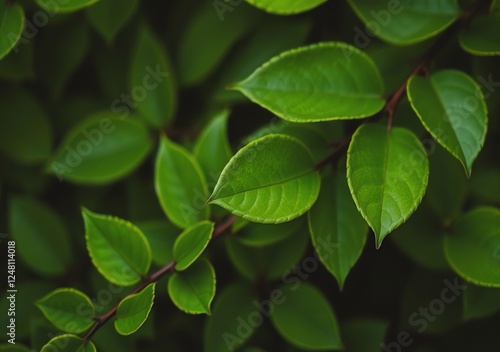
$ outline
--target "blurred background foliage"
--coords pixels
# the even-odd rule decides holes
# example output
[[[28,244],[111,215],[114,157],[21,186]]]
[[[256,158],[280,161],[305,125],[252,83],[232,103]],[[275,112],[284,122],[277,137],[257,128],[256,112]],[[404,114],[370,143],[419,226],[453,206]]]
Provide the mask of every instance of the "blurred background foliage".
[[[319,41],[344,41],[367,51],[382,71],[388,95],[400,84],[427,42],[406,47],[390,46],[371,36],[358,34],[366,28],[345,1],[331,0],[308,12],[290,16],[271,15],[242,2],[220,15],[212,2],[193,0],[175,1],[103,0],[86,8],[68,13],[49,13],[39,5],[44,1],[18,0],[26,15],[25,31],[18,45],[0,61],[0,232],[14,236],[18,243],[17,290],[17,339],[38,351],[57,332],[34,305],[36,300],[57,287],[75,287],[98,299],[97,313],[110,309],[129,289],[116,289],[119,293],[110,295],[109,284],[94,270],[85,248],[83,223],[80,212],[82,206],[104,214],[111,214],[133,221],[143,229],[152,244],[156,266],[169,260],[159,249],[168,247],[180,230],[166,219],[154,191],[154,158],[160,132],[191,149],[202,128],[221,110],[229,108],[228,135],[233,152],[257,129],[276,122],[271,113],[251,103],[239,93],[225,87],[248,76],[256,67],[284,50]],[[409,222],[401,226],[377,252],[372,235],[341,292],[332,276],[321,266],[308,280],[321,289],[334,307],[347,351],[377,351],[382,341],[396,341],[401,329],[408,329],[408,316],[438,295],[444,279],[455,277],[442,253],[442,235],[463,211],[478,205],[500,206],[500,165],[498,161],[500,134],[500,89],[483,82],[500,82],[500,58],[466,56],[454,40],[442,51],[433,64],[435,68],[456,68],[469,72],[482,85],[491,118],[486,143],[475,164],[471,179],[467,181],[458,163],[438,146],[430,157],[431,169],[429,187],[424,201]],[[218,276],[215,309],[222,303],[217,295],[232,282],[241,281],[262,293],[280,283],[281,272],[313,254],[306,223],[298,221],[282,236],[296,236],[247,251],[246,239],[224,238],[211,244],[210,255]],[[463,296],[421,334],[413,333],[412,351],[499,351],[498,337],[500,289],[470,286]],[[188,315],[176,309],[165,293],[165,278],[157,286],[156,304],[148,321],[135,335],[120,337],[108,323],[93,339],[99,351],[203,351],[203,331],[209,317]],[[113,158],[103,158],[95,173],[107,173],[104,178],[60,179],[50,169],[51,162],[58,159],[58,146],[90,116],[103,113],[140,122],[145,134],[132,126],[130,132],[113,138]],[[141,81],[150,62],[159,62],[168,82],[151,92],[137,110],[123,100]],[[247,345],[270,351],[299,351],[280,338],[267,320]],[[394,124],[412,128],[419,136],[426,136],[408,103],[403,100]],[[338,122],[327,138],[337,142],[354,124]],[[6,301],[2,297],[0,326],[7,326]],[[228,302],[228,309],[235,309],[242,302]],[[282,262],[268,260],[279,254]],[[265,227],[254,232],[273,231]]]

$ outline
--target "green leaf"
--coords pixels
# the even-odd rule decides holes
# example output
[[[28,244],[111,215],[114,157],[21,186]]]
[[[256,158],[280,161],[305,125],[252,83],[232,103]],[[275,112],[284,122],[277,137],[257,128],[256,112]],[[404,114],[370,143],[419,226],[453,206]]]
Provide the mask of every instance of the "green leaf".
[[[296,14],[310,10],[324,3],[327,0],[298,0],[290,2],[289,0],[246,0],[251,4],[267,12],[275,14],[286,15]]]
[[[190,16],[191,20],[181,37],[177,58],[180,81],[184,85],[192,85],[198,83],[206,78],[209,74],[213,72],[217,66],[228,53],[237,40],[244,36],[256,23],[259,17],[260,13],[249,6],[242,4],[238,7],[238,11],[231,12],[231,15],[225,15],[224,10],[228,5],[221,1],[222,5],[218,5],[216,0],[215,2],[205,3],[203,7],[195,14]]]
[[[379,248],[384,238],[392,231],[408,219],[421,201],[426,189],[429,171],[427,155],[422,145],[416,136],[409,130],[402,128],[393,128],[389,130],[383,125],[370,124],[361,126],[354,134],[347,153],[347,179],[354,200],[358,209],[375,233],[376,241],[376,247]]]
[[[125,2],[118,0],[100,0],[94,5],[90,7],[86,10],[86,14],[89,21],[90,25],[94,27],[99,34],[108,42],[112,42],[115,36],[130,19],[138,7],[138,0],[130,0]]]
[[[297,231],[303,224],[302,217],[289,222],[278,224],[268,224],[250,223],[239,232],[236,238],[238,241],[246,246],[255,247],[261,247],[274,244],[288,237]]]
[[[217,352],[231,350],[235,350],[251,337],[257,327],[249,324],[249,320],[253,318],[260,317],[263,319],[258,309],[254,304],[258,304],[258,302],[252,293],[252,289],[249,285],[240,283],[233,283],[224,288],[221,293],[217,295],[213,308],[212,316],[206,319],[206,323],[204,331],[204,352]]]
[[[211,239],[214,228],[214,223],[207,221],[202,221],[188,228],[180,234],[174,244],[173,253],[176,263],[175,268],[178,272],[186,269],[201,255]]]
[[[181,310],[191,314],[211,314],[210,305],[215,295],[216,283],[215,271],[209,261],[205,260],[199,260],[192,265],[186,270],[181,272],[177,272],[173,274],[168,283],[168,292],[174,304]]]
[[[236,215],[251,221],[263,223],[279,223],[289,221],[305,213],[315,201],[318,195],[320,184],[320,177],[314,166],[314,161],[310,153],[302,143],[293,137],[276,134],[272,134],[249,143],[238,152],[225,167],[208,202],[219,205]]]
[[[10,212],[9,225],[10,231],[16,243],[16,249],[20,259],[31,269],[36,272],[45,276],[59,276],[65,273],[70,266],[73,260],[73,255],[69,235],[63,222],[56,212],[46,205],[33,198],[25,197],[15,197],[10,200],[9,214]]]
[[[335,42],[327,42],[303,47],[287,51],[273,58],[259,68],[247,78],[233,86],[251,100],[269,110],[283,119],[295,122],[313,122],[344,119],[356,119],[374,115],[382,109],[385,103],[383,96],[384,89],[382,79],[378,70],[373,62],[366,54],[354,47],[343,43]]]
[[[389,325],[387,321],[369,318],[358,318],[346,322],[341,325],[342,338],[345,345],[346,351],[365,352],[370,352],[379,351],[381,345],[384,341]]]
[[[18,4],[12,4],[6,0],[0,0],[0,60],[11,51],[19,40],[23,32],[25,21],[23,8]],[[15,49],[16,54],[18,49]]]
[[[81,18],[77,17],[69,21],[63,23],[59,26],[50,26],[46,28],[38,34],[35,49],[35,64],[37,74],[45,84],[52,98],[59,98],[72,75],[83,62],[90,45],[90,32],[87,23]],[[46,0],[52,4],[55,0]]]
[[[145,236],[136,226],[129,222],[115,217],[97,214],[92,212],[87,209],[83,209],[82,213],[85,224],[87,247],[93,263],[99,272],[109,281],[117,285],[123,286],[127,286],[135,284],[143,277],[147,274],[151,263],[151,252],[149,244]]]
[[[444,30],[454,22],[459,17],[460,9],[455,0],[414,1],[410,0],[393,1],[380,0],[349,0],[349,3],[355,12],[366,25],[366,30],[356,35],[361,37],[366,41],[370,41],[369,32],[371,37],[373,34],[386,41],[392,44],[399,45],[407,45],[419,42],[435,36]]]
[[[500,288],[483,287],[472,285],[468,285],[467,290],[464,291],[463,302],[463,314],[464,320],[482,319],[490,316],[499,311],[500,311]]]
[[[225,165],[229,162],[233,154],[230,147],[227,135],[227,123],[229,112],[230,111],[224,110],[211,119],[211,122],[207,125],[198,138],[193,151],[194,155],[198,161],[206,176],[214,180],[218,178]]]
[[[152,144],[147,128],[142,124],[131,117],[127,119],[120,119],[108,112],[103,112],[91,116],[85,119],[67,134],[58,150],[47,165],[47,169],[61,180],[66,180],[80,184],[100,184],[112,182],[125,176],[138,166],[151,150]]]
[[[461,162],[465,169],[467,176],[470,177],[472,165],[483,145],[487,129],[487,108],[480,88],[471,77],[460,71],[452,70],[443,70],[427,78],[413,75],[408,84],[407,94],[412,106],[427,130],[438,142]]]
[[[320,260],[336,279],[341,289],[349,272],[361,255],[367,238],[368,226],[359,213],[352,199],[346,179],[345,167],[333,176],[330,172],[323,177],[319,198],[308,214],[310,232],[312,241]],[[327,244],[333,244],[332,248],[322,248]]]
[[[302,259],[309,243],[309,239],[305,228],[301,226],[297,231],[280,241],[265,247],[250,247],[243,244],[237,238],[228,238],[226,241],[226,249],[228,255],[236,269],[240,272],[242,276],[254,282],[265,279],[270,281],[285,277],[292,276],[290,269],[296,266]],[[295,278],[291,277],[289,282],[294,282]]]
[[[482,207],[472,210],[455,223],[453,233],[445,238],[445,252],[449,263],[454,270],[463,278],[477,285],[491,287],[500,287],[500,209],[489,207]]]
[[[70,0],[58,1],[54,2],[53,0],[35,0],[37,4],[49,13],[66,13],[76,11],[82,9],[91,5],[101,0]]]
[[[205,203],[208,191],[206,181],[202,170],[195,158],[183,147],[170,141],[162,135],[156,160],[155,173],[155,189],[161,205],[168,218],[176,225],[181,228],[186,228],[198,222],[209,218],[209,209]]]
[[[156,127],[161,127],[171,123],[177,108],[177,90],[174,79],[172,67],[165,49],[149,28],[144,27],[140,29],[134,53],[132,59],[130,74],[130,86],[132,98],[135,101],[132,106],[137,108],[141,115],[150,123]]]
[[[144,323],[147,319],[153,305],[154,304],[155,290],[156,283],[151,283],[140,292],[135,294],[130,295],[123,299],[118,306],[116,314],[116,319],[114,323],[117,332],[122,335],[129,335],[137,331]]]
[[[0,104],[0,139],[0,151],[7,155],[18,162],[25,164],[32,164],[41,162],[47,159],[51,152],[53,141],[53,133],[48,119],[40,103],[27,91],[22,88],[11,87],[7,90],[2,90],[2,104]]]
[[[150,221],[136,224],[146,237],[150,244],[152,255],[152,260],[158,265],[162,266],[169,262],[174,260],[173,253],[173,249],[175,241],[179,234],[179,229],[167,221],[160,220],[158,221]]]
[[[51,292],[42,298],[36,303],[47,319],[59,329],[65,332],[78,334],[87,330],[93,325],[95,312],[94,307],[87,295],[80,291],[72,288],[60,288]]]
[[[85,345],[82,339],[75,335],[68,334],[64,334],[55,337],[50,340],[47,344],[43,346],[41,352],[51,352],[55,351],[62,352],[96,352],[96,349],[93,343],[89,340]]]
[[[465,30],[461,32],[459,38],[460,44],[464,50],[474,55],[485,56],[489,56],[500,55],[500,13],[494,13],[488,16],[483,16],[476,18],[469,24]]]
[[[337,322],[335,315],[329,303],[321,292],[316,287],[304,282],[297,287],[282,286],[281,290],[286,298],[282,304],[276,305],[274,313],[271,317],[271,321],[283,338],[300,348],[310,350],[324,350],[341,349],[342,345]]]

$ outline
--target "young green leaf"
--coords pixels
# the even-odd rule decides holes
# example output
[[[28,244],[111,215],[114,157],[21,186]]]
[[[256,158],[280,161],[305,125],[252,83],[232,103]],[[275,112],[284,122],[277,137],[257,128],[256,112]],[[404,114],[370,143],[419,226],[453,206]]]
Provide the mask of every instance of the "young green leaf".
[[[217,179],[225,166],[229,161],[233,154],[230,147],[227,135],[227,123],[229,112],[230,111],[224,110],[211,119],[210,124],[202,131],[195,144],[193,152],[200,165],[204,172],[206,177]]]
[[[0,0],[0,60],[11,51],[19,40],[23,31],[25,21],[23,8],[17,3],[13,4],[6,0]]]
[[[480,88],[471,77],[460,71],[454,70],[443,70],[427,78],[415,76],[410,79],[407,90],[409,101],[425,127],[436,140],[462,163],[468,177],[470,177],[472,165],[483,145],[487,129],[487,108]]]
[[[137,331],[144,323],[148,317],[149,314],[154,303],[155,291],[156,283],[152,283],[138,293],[130,295],[123,299],[118,306],[116,314],[116,319],[114,323],[117,332],[122,335],[129,335]]]
[[[188,228],[180,234],[174,244],[173,253],[174,259],[176,262],[175,268],[178,272],[186,269],[201,255],[211,239],[214,228],[214,223],[207,221],[202,221]]]
[[[126,286],[132,285],[136,283],[147,274],[151,263],[151,252],[149,244],[145,236],[136,226],[129,222],[115,217],[93,213],[87,209],[83,209],[82,213],[85,224],[87,247],[93,263],[99,272],[109,281],[117,285]]]
[[[366,25],[365,31],[360,31],[356,33],[355,41],[369,42],[372,39],[367,35],[373,36],[373,34],[386,41],[392,44],[399,45],[407,45],[416,43],[435,36],[444,30],[458,18],[460,10],[456,0],[413,1],[413,0],[390,1],[384,0],[349,0],[349,3],[355,12]]]
[[[345,167],[334,176],[329,172],[323,178],[319,197],[317,201],[308,213],[309,229],[313,243],[320,260],[336,279],[341,289],[349,272],[359,258],[365,245],[368,231],[368,226],[359,213],[352,199],[346,179]],[[334,244],[333,248],[323,248],[326,244]]]
[[[370,124],[362,125],[354,134],[347,155],[347,178],[351,193],[358,209],[375,233],[377,249],[379,248],[384,238],[411,215],[421,201],[426,190],[429,171],[428,159],[425,150],[416,136],[409,130],[402,128],[393,128],[389,130],[383,125]]]
[[[498,269],[500,262],[500,209],[489,207],[483,207],[472,210],[455,223],[453,233],[445,238],[445,253],[449,263],[454,270],[463,278],[477,285],[492,287],[500,287],[500,272]]]
[[[67,334],[62,334],[64,335],[59,335],[51,339],[47,344],[42,347],[41,352],[51,352],[55,351],[62,352],[96,352],[96,349],[94,345],[91,341],[84,342],[82,339],[75,335]]]
[[[488,16],[484,16],[474,19],[466,29],[460,34],[459,38],[460,44],[464,50],[474,55],[485,56],[496,56],[500,55],[500,13],[493,13]]]
[[[9,224],[10,231],[16,243],[18,257],[32,270],[46,276],[59,276],[65,273],[70,266],[73,260],[73,256],[69,234],[62,220],[56,212],[46,205],[33,198],[25,197],[15,197],[10,200],[9,211],[10,215]]]
[[[251,221],[266,223],[279,223],[289,221],[305,213],[315,201],[318,195],[320,183],[319,173],[315,170],[314,161],[308,149],[299,141],[292,137],[276,134],[272,134],[253,141],[240,150],[225,167],[208,202],[219,205],[236,215]]]
[[[258,302],[252,293],[252,289],[248,284],[238,283],[233,283],[224,288],[221,293],[217,295],[213,308],[212,316],[206,319],[206,323],[204,331],[204,351],[208,352],[233,351],[245,343],[255,331],[256,327],[250,326],[249,319],[264,319],[258,309]]]
[[[47,319],[59,329],[65,332],[78,334],[87,330],[92,326],[95,313],[94,306],[88,297],[81,291],[71,288],[61,288],[51,292],[39,300],[37,305],[43,313]]]
[[[42,162],[46,160],[50,154],[53,142],[53,133],[48,119],[40,103],[27,91],[21,88],[12,87],[7,90],[2,90],[2,103],[0,106],[0,114],[3,118],[0,119],[0,151],[18,162],[25,164],[32,164]],[[25,127],[30,125],[30,129]]]
[[[174,273],[168,283],[168,292],[174,304],[181,310],[191,314],[211,314],[210,305],[215,295],[216,283],[215,271],[210,262],[206,260],[199,260],[184,271]]]
[[[181,228],[186,228],[198,222],[209,218],[209,209],[205,203],[208,193],[206,180],[200,166],[196,160],[186,149],[162,136],[156,160],[155,173],[155,189],[161,205],[168,218],[176,225]]]
[[[99,34],[108,42],[112,42],[116,35],[132,16],[136,10],[138,5],[138,0],[129,0],[125,2],[118,0],[99,0],[96,4],[86,9],[86,14],[89,21],[90,25],[94,27]]]
[[[315,287],[308,283],[304,282],[294,289],[285,285],[281,289],[283,296],[287,298],[283,303],[275,306],[274,314],[271,315],[271,321],[283,338],[299,348],[309,350],[332,350],[342,349],[342,344],[336,318],[334,313],[329,303],[321,292]]]
[[[383,96],[384,89],[382,79],[377,68],[371,59],[366,54],[354,47],[343,43],[335,42],[327,42],[303,47],[287,51],[273,58],[259,68],[247,78],[233,86],[251,100],[269,110],[283,119],[295,122],[313,122],[344,119],[356,119],[374,115],[382,109],[385,103]]]
[[[53,0],[35,0],[39,6],[45,10],[50,13],[66,13],[76,11],[92,5],[100,0],[70,0],[58,1],[54,2]]]
[[[161,127],[169,124],[172,120],[176,111],[177,105],[177,90],[173,76],[173,71],[168,57],[164,50],[164,47],[154,35],[148,27],[142,27],[139,33],[134,53],[132,59],[130,75],[130,85],[132,97],[135,101],[133,104],[144,118],[155,127]]]
[[[327,0],[300,0],[291,2],[287,0],[246,0],[251,4],[261,9],[270,13],[284,15],[288,15],[295,14],[307,11],[312,9],[320,5]]]
[[[139,122],[132,118],[124,120],[117,118],[110,114],[102,112],[91,116],[87,118],[69,132],[47,166],[47,169],[61,180],[66,180],[80,184],[100,184],[112,182],[126,175],[138,166],[151,150],[152,144],[147,128]]]

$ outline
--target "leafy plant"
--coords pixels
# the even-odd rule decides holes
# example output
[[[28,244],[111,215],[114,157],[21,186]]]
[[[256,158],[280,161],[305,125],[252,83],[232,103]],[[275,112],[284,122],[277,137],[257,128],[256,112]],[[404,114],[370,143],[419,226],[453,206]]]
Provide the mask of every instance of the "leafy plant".
[[[500,320],[500,169],[498,164],[500,52],[500,4],[492,0],[310,1],[279,0],[151,2],[104,0],[0,0],[0,161],[0,220],[8,224],[0,240],[8,256],[8,289],[3,294],[1,324],[9,329],[0,351],[187,351],[296,351],[300,350],[387,351],[497,350],[496,329]]]

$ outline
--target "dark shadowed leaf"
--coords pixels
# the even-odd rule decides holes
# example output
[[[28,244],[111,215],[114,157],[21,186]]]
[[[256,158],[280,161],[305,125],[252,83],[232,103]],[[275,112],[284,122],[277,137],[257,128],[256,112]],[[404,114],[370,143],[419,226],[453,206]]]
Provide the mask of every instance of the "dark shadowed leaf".
[[[271,317],[271,321],[278,331],[286,340],[300,348],[312,351],[317,350],[337,350],[342,348],[342,344],[336,318],[334,313],[329,303],[321,292],[315,287],[308,283],[302,282],[295,290],[288,286],[282,286],[281,290],[286,298],[282,304],[276,305],[274,313]]]
[[[317,201],[308,214],[310,234],[316,251],[321,261],[335,277],[341,289],[349,272],[360,256],[366,241],[368,230],[368,226],[358,211],[349,191],[346,178],[344,160],[339,166],[340,170],[333,175],[330,171],[322,178],[320,194]],[[333,248],[323,248],[328,245]]]

